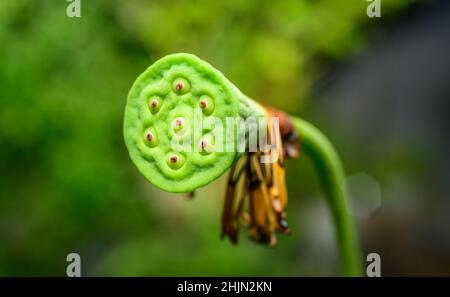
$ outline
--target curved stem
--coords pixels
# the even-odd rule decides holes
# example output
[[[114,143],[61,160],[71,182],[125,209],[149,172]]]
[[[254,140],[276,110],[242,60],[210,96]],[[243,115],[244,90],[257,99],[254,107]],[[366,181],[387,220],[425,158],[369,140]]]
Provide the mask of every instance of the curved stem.
[[[327,197],[334,220],[342,264],[343,273],[348,276],[360,276],[362,272],[361,269],[361,254],[357,238],[356,230],[354,222],[348,211],[346,200],[346,194],[343,185],[345,174],[342,164],[334,148],[328,139],[315,127],[309,123],[301,119],[291,116],[292,122],[300,138],[302,151],[311,157],[317,169]]]

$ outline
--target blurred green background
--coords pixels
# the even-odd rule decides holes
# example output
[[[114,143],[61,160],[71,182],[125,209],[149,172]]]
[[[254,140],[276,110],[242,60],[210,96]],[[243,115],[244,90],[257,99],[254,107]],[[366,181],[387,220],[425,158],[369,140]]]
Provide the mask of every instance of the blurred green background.
[[[383,202],[389,196],[395,208],[383,203],[382,209],[358,221],[364,252],[381,252],[384,271],[389,274],[450,274],[448,267],[409,266],[400,261],[402,254],[384,243],[394,237],[379,235],[376,231],[400,216],[395,211],[403,205],[417,209],[421,207],[401,198],[410,196],[410,183],[423,186],[415,192],[424,197],[432,195],[435,184],[423,183],[423,177],[437,172],[427,146],[410,146],[412,139],[399,139],[391,146],[381,146],[384,153],[377,159],[379,138],[368,140],[372,125],[356,132],[351,110],[349,116],[339,109],[340,101],[326,99],[342,93],[330,80],[353,73],[355,77],[364,77],[352,63],[371,51],[379,40],[395,43],[395,38],[385,39],[390,30],[418,18],[416,11],[435,4],[406,1],[382,1],[382,19],[372,19],[365,16],[368,2],[351,0],[223,1],[198,0],[194,1],[111,1],[81,1],[81,18],[67,18],[66,13],[67,1],[5,0],[0,5],[0,275],[65,275],[67,253],[76,252],[81,255],[82,275],[172,276],[257,275],[271,276],[336,275],[339,271],[333,228],[312,165],[305,156],[288,164],[288,181],[290,196],[288,212],[292,236],[279,236],[279,245],[274,250],[250,242],[243,230],[238,247],[220,239],[220,217],[226,178],[222,178],[198,192],[193,200],[159,191],[139,175],[128,156],[122,137],[122,120],[127,93],[136,77],[156,60],[169,53],[186,52],[195,54],[215,66],[250,97],[313,121],[335,142],[349,173],[365,172],[381,183],[381,195]],[[385,195],[393,172],[404,182],[392,196]],[[374,102],[389,95],[381,84],[370,93]],[[407,220],[399,232],[414,232],[418,229]],[[450,263],[448,252],[441,258],[438,263]],[[352,91],[355,84],[351,80],[342,87]],[[431,215],[432,211],[419,214],[421,218]]]

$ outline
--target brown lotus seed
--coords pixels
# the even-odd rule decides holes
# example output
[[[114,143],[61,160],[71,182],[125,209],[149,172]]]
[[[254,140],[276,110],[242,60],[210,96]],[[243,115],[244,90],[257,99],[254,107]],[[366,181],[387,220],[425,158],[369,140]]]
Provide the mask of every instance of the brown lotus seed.
[[[159,103],[157,99],[156,98],[152,100],[151,103],[151,107],[152,109],[156,109],[158,107],[158,103]]]
[[[185,163],[185,159],[184,156],[178,153],[174,152],[169,152],[166,156],[166,161],[168,165],[171,169],[177,170],[181,168]]]
[[[180,77],[173,81],[172,89],[179,95],[181,95],[185,94],[190,91],[191,87],[189,81],[184,78]]]
[[[214,110],[214,102],[209,95],[203,95],[200,97],[199,106],[202,110],[204,114],[208,116],[212,114]]]
[[[176,83],[175,87],[177,91],[181,91],[184,87],[184,86],[183,82],[180,81]]]
[[[146,130],[143,135],[143,139],[147,146],[152,147],[154,147],[158,145],[158,136],[153,129],[150,128]]]

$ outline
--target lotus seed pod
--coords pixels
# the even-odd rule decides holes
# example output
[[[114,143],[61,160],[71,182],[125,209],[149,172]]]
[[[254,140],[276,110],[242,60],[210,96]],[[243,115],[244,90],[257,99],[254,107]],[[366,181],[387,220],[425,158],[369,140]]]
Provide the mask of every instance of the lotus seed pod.
[[[237,150],[237,137],[231,140],[234,149],[230,151],[225,149],[230,139],[226,137],[227,118],[265,117],[266,113],[263,107],[244,95],[217,70],[206,62],[193,55],[180,53],[167,56],[157,61],[141,74],[134,83],[128,95],[124,118],[124,139],[131,159],[141,173],[153,184],[159,188],[171,192],[189,192],[208,184],[222,175],[243,154]],[[221,122],[223,129],[213,125],[206,133],[204,129],[196,129],[198,122],[203,123],[213,119]],[[206,134],[222,134],[219,143],[211,143]],[[203,149],[198,150],[198,145],[204,138]],[[222,150],[214,149],[222,146]]]
[[[131,159],[141,173],[153,184],[160,189],[171,192],[190,192],[208,184],[222,175],[228,169],[233,166],[229,180],[222,220],[222,234],[229,236],[232,241],[236,243],[239,225],[234,222],[241,216],[235,216],[233,203],[236,199],[236,185],[240,175],[233,172],[239,164],[233,165],[238,158],[242,156],[241,143],[236,137],[229,137],[242,134],[247,135],[250,130],[232,129],[231,134],[227,127],[229,118],[249,120],[249,117],[260,118],[272,117],[272,113],[244,95],[215,68],[193,55],[180,53],[167,56],[157,61],[147,69],[137,78],[128,94],[124,117],[124,139]],[[338,156],[328,139],[317,129],[306,121],[292,117],[292,126],[302,137],[302,146],[305,152],[310,154],[320,173],[336,224],[338,240],[345,275],[361,276],[360,255],[354,226],[345,204],[346,196],[341,186],[345,175]],[[283,187],[284,177],[284,167],[281,161],[273,163],[271,177],[278,176],[277,183],[271,183],[270,187],[280,189],[275,200],[274,191],[267,191],[268,184],[264,178],[256,154],[248,152],[242,160],[254,173],[246,184],[252,200],[249,224],[249,233],[251,238],[268,243],[272,246],[276,244],[275,229],[285,233],[289,232],[284,211],[287,201],[286,191]],[[286,156],[298,156],[297,136],[285,132],[280,126],[279,135],[284,137]],[[216,123],[206,128],[195,126],[199,123]],[[220,151],[221,144],[228,149]],[[251,141],[244,143],[244,148],[249,145]],[[271,198],[274,203],[267,203]]]

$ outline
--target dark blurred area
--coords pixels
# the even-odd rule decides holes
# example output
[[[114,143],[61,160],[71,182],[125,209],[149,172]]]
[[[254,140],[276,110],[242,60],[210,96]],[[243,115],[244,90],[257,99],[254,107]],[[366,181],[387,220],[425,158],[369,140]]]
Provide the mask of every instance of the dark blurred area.
[[[331,219],[312,164],[305,155],[287,164],[289,195],[288,216],[292,235],[279,237],[278,246],[272,249],[250,242],[243,230],[237,247],[220,238],[220,218],[225,189],[226,176],[198,191],[192,200],[156,189],[139,174],[130,160],[123,141],[122,122],[127,93],[136,77],[158,58],[174,52],[189,52],[197,55],[221,71],[246,94],[262,103],[282,109],[313,122],[333,141],[346,167],[354,214],[357,220],[363,253],[380,253],[382,275],[450,275],[450,161],[446,154],[450,150],[449,129],[450,63],[450,3],[446,1],[381,1],[381,18],[369,18],[366,13],[367,2],[363,0],[209,1],[81,0],[81,19],[66,16],[67,1],[5,0],[0,5],[0,275],[65,275],[67,253],[80,253],[83,276],[217,276],[294,276],[339,274],[339,262]]]

